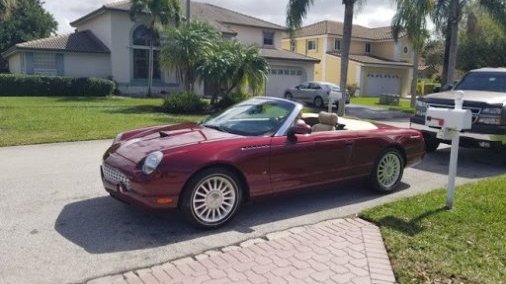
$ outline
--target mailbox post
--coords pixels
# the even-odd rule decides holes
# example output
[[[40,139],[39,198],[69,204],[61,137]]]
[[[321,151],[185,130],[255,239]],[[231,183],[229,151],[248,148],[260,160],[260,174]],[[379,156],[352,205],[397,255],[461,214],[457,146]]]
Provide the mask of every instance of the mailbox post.
[[[460,141],[460,131],[472,128],[472,114],[470,110],[463,110],[463,102],[464,92],[459,90],[456,94],[455,103],[455,109],[448,109],[430,108],[427,110],[426,125],[432,127],[441,127],[441,130],[437,133],[437,138],[443,140],[451,140],[451,152],[449,168],[448,191],[446,207],[448,209],[453,209],[455,186],[455,181],[457,172],[459,147]]]

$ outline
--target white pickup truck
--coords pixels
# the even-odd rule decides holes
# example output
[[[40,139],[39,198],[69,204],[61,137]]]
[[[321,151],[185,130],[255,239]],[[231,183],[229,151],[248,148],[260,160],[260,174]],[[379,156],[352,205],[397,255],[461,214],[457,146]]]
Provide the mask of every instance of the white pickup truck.
[[[426,143],[427,152],[435,151],[438,147],[440,143],[450,143],[450,141],[439,140],[436,136],[439,129],[436,127],[429,127],[425,125],[425,120],[426,112],[429,107],[438,108],[454,108],[455,93],[458,91],[464,91],[464,104],[463,108],[471,110],[473,117],[473,122],[472,129],[461,133],[461,146],[494,149],[502,152],[506,155],[506,68],[484,68],[469,72],[464,77],[452,90],[425,96],[418,99],[415,114],[411,119],[411,128],[419,130],[423,132]]]

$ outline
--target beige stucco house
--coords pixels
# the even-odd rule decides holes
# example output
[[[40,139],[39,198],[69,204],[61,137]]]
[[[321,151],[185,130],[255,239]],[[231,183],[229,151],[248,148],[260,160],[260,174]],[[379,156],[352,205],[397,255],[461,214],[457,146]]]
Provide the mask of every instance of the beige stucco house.
[[[390,27],[369,28],[357,25],[353,26],[348,75],[348,84],[357,84],[360,96],[378,96],[382,94],[399,94],[403,96],[408,96],[411,82],[413,76],[412,71],[413,54],[412,47],[406,36],[402,36],[396,43],[392,36]],[[323,21],[302,28],[297,31],[293,42],[286,36],[281,43],[284,49],[294,51],[302,55],[313,57],[322,60],[315,67],[314,74],[315,80],[332,82],[338,84],[340,80],[340,69],[341,59],[340,55],[342,42],[343,24],[339,22],[329,21]]]
[[[116,81],[122,94],[137,95],[146,93],[148,70],[148,41],[145,36],[145,27],[132,21],[129,16],[130,1],[118,1],[103,6],[71,23],[75,29],[75,33],[17,44],[1,55],[8,59],[10,71],[14,73],[54,75],[80,77],[105,77]],[[224,37],[237,40],[246,45],[255,45],[259,47],[262,55],[267,59],[273,71],[269,76],[266,88],[266,95],[282,97],[285,89],[307,80],[312,80],[314,75],[314,64],[320,61],[312,57],[281,49],[281,44],[285,27],[207,3],[192,2],[192,17],[211,24],[221,31]],[[154,92],[168,92],[180,88],[173,71],[160,70],[158,60],[155,58]],[[199,94],[206,94],[206,84],[198,85]]]

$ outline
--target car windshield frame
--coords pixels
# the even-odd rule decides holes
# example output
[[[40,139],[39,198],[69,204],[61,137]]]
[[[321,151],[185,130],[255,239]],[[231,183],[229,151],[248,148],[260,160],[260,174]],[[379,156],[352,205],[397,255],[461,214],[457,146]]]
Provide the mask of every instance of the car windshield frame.
[[[471,72],[466,75],[457,85],[454,89],[456,91],[462,90],[463,91],[478,91],[491,92],[504,93],[506,96],[506,72],[497,72],[492,71],[488,72]],[[476,83],[476,79],[480,79],[479,85],[472,85]],[[498,80],[498,84],[490,84],[490,82],[494,82]],[[475,81],[469,84],[469,80]],[[485,88],[485,86],[489,86],[491,88]],[[494,86],[498,86],[497,90]]]
[[[289,128],[293,125],[298,115],[303,108],[301,104],[287,100],[275,98],[261,97],[256,97],[235,105],[218,114],[211,116],[200,124],[204,127],[211,128],[220,131],[242,136],[251,137],[269,137],[286,136]],[[248,132],[243,129],[233,127],[233,125],[230,125],[230,121],[234,121],[234,117],[239,117],[243,114],[253,115],[249,112],[256,108],[267,105],[276,106],[283,108],[287,111],[278,121],[278,125],[273,125],[274,127],[265,131],[259,132]],[[271,118],[265,118],[259,117],[258,120],[268,120],[272,121]],[[241,121],[240,117],[237,120],[237,121]],[[248,120],[248,118],[244,118],[244,120]]]

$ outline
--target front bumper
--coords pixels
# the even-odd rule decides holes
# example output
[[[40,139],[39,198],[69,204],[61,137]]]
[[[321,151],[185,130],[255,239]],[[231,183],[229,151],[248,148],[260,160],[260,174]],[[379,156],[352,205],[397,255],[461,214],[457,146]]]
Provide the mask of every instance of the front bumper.
[[[481,148],[488,148],[501,149],[506,148],[506,134],[500,134],[482,133],[465,131],[460,133],[461,140],[461,144],[464,146],[474,147]],[[435,138],[440,130],[441,129],[429,127],[420,123],[416,122],[412,119],[410,124],[410,128],[421,131],[426,135],[429,135],[433,138]]]
[[[100,169],[103,184],[106,191],[113,197],[125,203],[147,209],[166,209],[177,208],[177,201],[178,196],[151,194],[145,194],[148,192],[156,192],[156,190],[150,185],[148,181],[137,178],[135,172],[132,167],[134,166],[127,163],[118,163],[118,158],[112,160],[111,164],[104,162]]]

